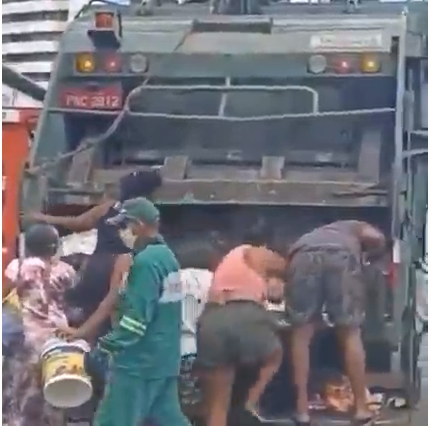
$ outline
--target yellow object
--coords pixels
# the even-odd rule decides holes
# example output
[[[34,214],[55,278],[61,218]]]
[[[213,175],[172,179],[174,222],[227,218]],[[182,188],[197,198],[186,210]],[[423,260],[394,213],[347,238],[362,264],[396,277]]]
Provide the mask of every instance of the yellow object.
[[[92,54],[84,53],[82,54],[78,54],[75,60],[76,70],[83,73],[90,73],[94,71],[96,67],[94,56]]]
[[[15,311],[19,312],[21,309],[21,307],[17,293],[15,289],[14,289],[9,292],[9,294],[3,299],[2,303],[13,309]]]
[[[362,57],[361,64],[361,70],[366,73],[375,73],[380,71],[380,65],[381,65],[377,57],[372,55],[366,55]]]
[[[44,386],[44,396],[47,401],[55,407],[62,408],[68,408],[77,407],[83,404],[91,398],[92,394],[92,390],[91,381],[84,368],[84,354],[90,350],[89,346],[86,342],[81,340],[73,342],[69,342],[56,338],[48,341],[45,345],[41,355],[42,365],[42,374]]]

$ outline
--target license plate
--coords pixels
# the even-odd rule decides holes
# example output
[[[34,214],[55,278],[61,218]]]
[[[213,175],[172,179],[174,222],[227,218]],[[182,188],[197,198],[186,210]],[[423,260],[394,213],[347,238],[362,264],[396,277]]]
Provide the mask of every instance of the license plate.
[[[61,90],[60,101],[61,107],[75,109],[80,109],[117,110],[122,108],[122,89],[120,85],[112,85],[110,86],[106,86],[102,88],[73,88],[69,87]]]

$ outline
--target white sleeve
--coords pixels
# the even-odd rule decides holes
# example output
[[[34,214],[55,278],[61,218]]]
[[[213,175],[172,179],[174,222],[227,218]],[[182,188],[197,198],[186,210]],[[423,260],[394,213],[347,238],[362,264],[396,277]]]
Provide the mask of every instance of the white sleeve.
[[[8,265],[5,270],[5,277],[11,281],[15,281],[18,275],[19,262],[18,259],[13,259]]]
[[[184,297],[183,302],[182,311],[183,331],[186,332],[196,334],[197,321],[199,317],[201,310],[200,305],[198,301],[195,296],[189,294]]]
[[[213,275],[209,271],[194,269],[189,269],[180,271],[183,291],[183,328],[187,331],[195,333],[197,321],[200,316],[207,301],[208,292],[211,284]]]

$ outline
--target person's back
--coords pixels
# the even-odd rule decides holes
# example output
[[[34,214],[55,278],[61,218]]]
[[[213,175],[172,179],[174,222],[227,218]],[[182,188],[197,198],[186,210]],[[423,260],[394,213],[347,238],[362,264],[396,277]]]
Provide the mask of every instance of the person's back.
[[[311,425],[308,399],[309,349],[311,339],[313,335],[315,322],[320,319],[324,308],[336,332],[344,353],[345,369],[350,381],[355,398],[354,419],[351,425],[372,425],[373,419],[369,411],[366,396],[365,361],[360,328],[365,316],[366,289],[363,272],[363,258],[370,258],[382,255],[385,247],[385,238],[381,231],[366,222],[358,221],[338,221],[313,230],[301,237],[290,249],[290,257],[287,275],[289,285],[286,289],[287,315],[292,326],[291,346],[294,383],[297,391],[296,404],[296,413],[293,418],[296,425]]]
[[[118,227],[109,223],[109,219],[119,214],[121,210],[121,203],[117,201],[113,206],[109,208],[107,212],[97,220],[96,224],[97,234],[97,243],[94,252],[96,254],[101,253],[118,254],[122,254],[130,252],[130,249],[125,246],[118,234]]]
[[[137,284],[141,287],[149,287],[152,282],[155,290],[153,296],[155,307],[151,322],[147,326],[146,333],[133,347],[126,355],[119,354],[115,361],[118,368],[123,365],[127,371],[148,379],[154,379],[178,375],[180,360],[180,343],[182,319],[181,314],[181,305],[182,295],[179,271],[179,265],[173,253],[164,242],[147,245],[145,249],[135,256],[128,280],[128,284]],[[143,276],[140,270],[137,274],[133,267],[145,259],[150,260]],[[120,305],[120,312],[130,305],[126,298],[132,294],[126,294]],[[160,361],[165,361],[162,367]],[[138,294],[141,290],[136,290]]]
[[[241,245],[230,251],[222,260],[215,271],[212,284],[209,293],[209,300],[214,301],[241,300],[251,300],[261,302],[265,300],[266,296],[266,284],[264,278],[254,270],[247,264],[245,259],[246,255],[245,252],[252,246],[248,245]]]
[[[25,231],[25,247],[27,257],[21,261],[15,260],[9,265],[7,277],[9,278],[18,297],[20,315],[23,321],[23,340],[14,343],[3,365],[3,424],[7,426],[57,426],[64,421],[63,411],[44,404],[43,387],[40,376],[40,355],[46,341],[55,337],[56,329],[62,325],[67,325],[63,299],[65,290],[72,285],[75,272],[71,266],[57,259],[56,255],[59,248],[59,233],[54,227],[44,224],[36,224]]]
[[[119,214],[121,207],[121,203],[116,203],[103,215],[96,221],[97,239],[96,247],[93,252],[84,263],[79,273],[79,280],[75,287],[67,293],[67,298],[68,302],[71,306],[80,308],[82,312],[82,321],[88,319],[97,309],[109,292],[112,274],[118,255],[130,253],[130,249],[125,246],[118,234],[118,227],[109,223],[109,219]],[[98,330],[97,336],[102,335],[109,331],[111,325],[109,319],[106,319]]]
[[[67,320],[65,312],[64,293],[72,285],[75,275],[75,270],[69,265],[61,261],[55,261],[49,262],[36,257],[24,258],[20,264],[16,259],[9,267],[10,277],[16,281],[16,292],[19,302],[24,331],[27,337],[27,340],[38,345],[44,344],[40,337],[45,335],[45,340],[50,339],[59,325],[67,325]],[[42,306],[49,304],[50,308],[49,313],[43,310]]]
[[[257,380],[250,388],[245,396],[246,403],[242,403],[240,407],[253,410],[266,386],[278,369],[282,358],[282,351],[275,321],[267,311],[264,304],[269,295],[267,279],[277,271],[280,275],[285,265],[284,259],[267,248],[263,242],[257,242],[253,245],[242,245],[231,250],[221,261],[215,271],[213,281],[209,291],[208,302],[200,318],[197,334],[197,363],[202,371],[203,391],[211,391],[211,396],[205,397],[207,414],[206,426],[226,426],[228,407],[225,394],[229,395],[233,386],[232,374],[242,367],[259,367],[259,372],[256,376]],[[277,294],[281,294],[282,286]]]
[[[345,249],[359,256],[361,249],[360,242],[358,238],[357,230],[361,223],[361,222],[353,220],[341,220],[316,228],[300,237],[291,248],[291,253],[301,250],[310,250],[322,248],[327,248],[331,247],[335,249]]]

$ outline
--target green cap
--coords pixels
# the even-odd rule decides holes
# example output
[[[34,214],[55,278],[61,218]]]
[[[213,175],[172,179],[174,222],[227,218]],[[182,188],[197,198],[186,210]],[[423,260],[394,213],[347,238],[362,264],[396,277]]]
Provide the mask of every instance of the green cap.
[[[114,224],[118,224],[125,221],[130,220],[134,220],[142,222],[150,225],[154,224],[158,222],[160,217],[160,212],[156,207],[151,201],[144,197],[140,197],[136,198],[127,200],[122,204],[120,213],[116,216],[110,219],[109,222]]]

